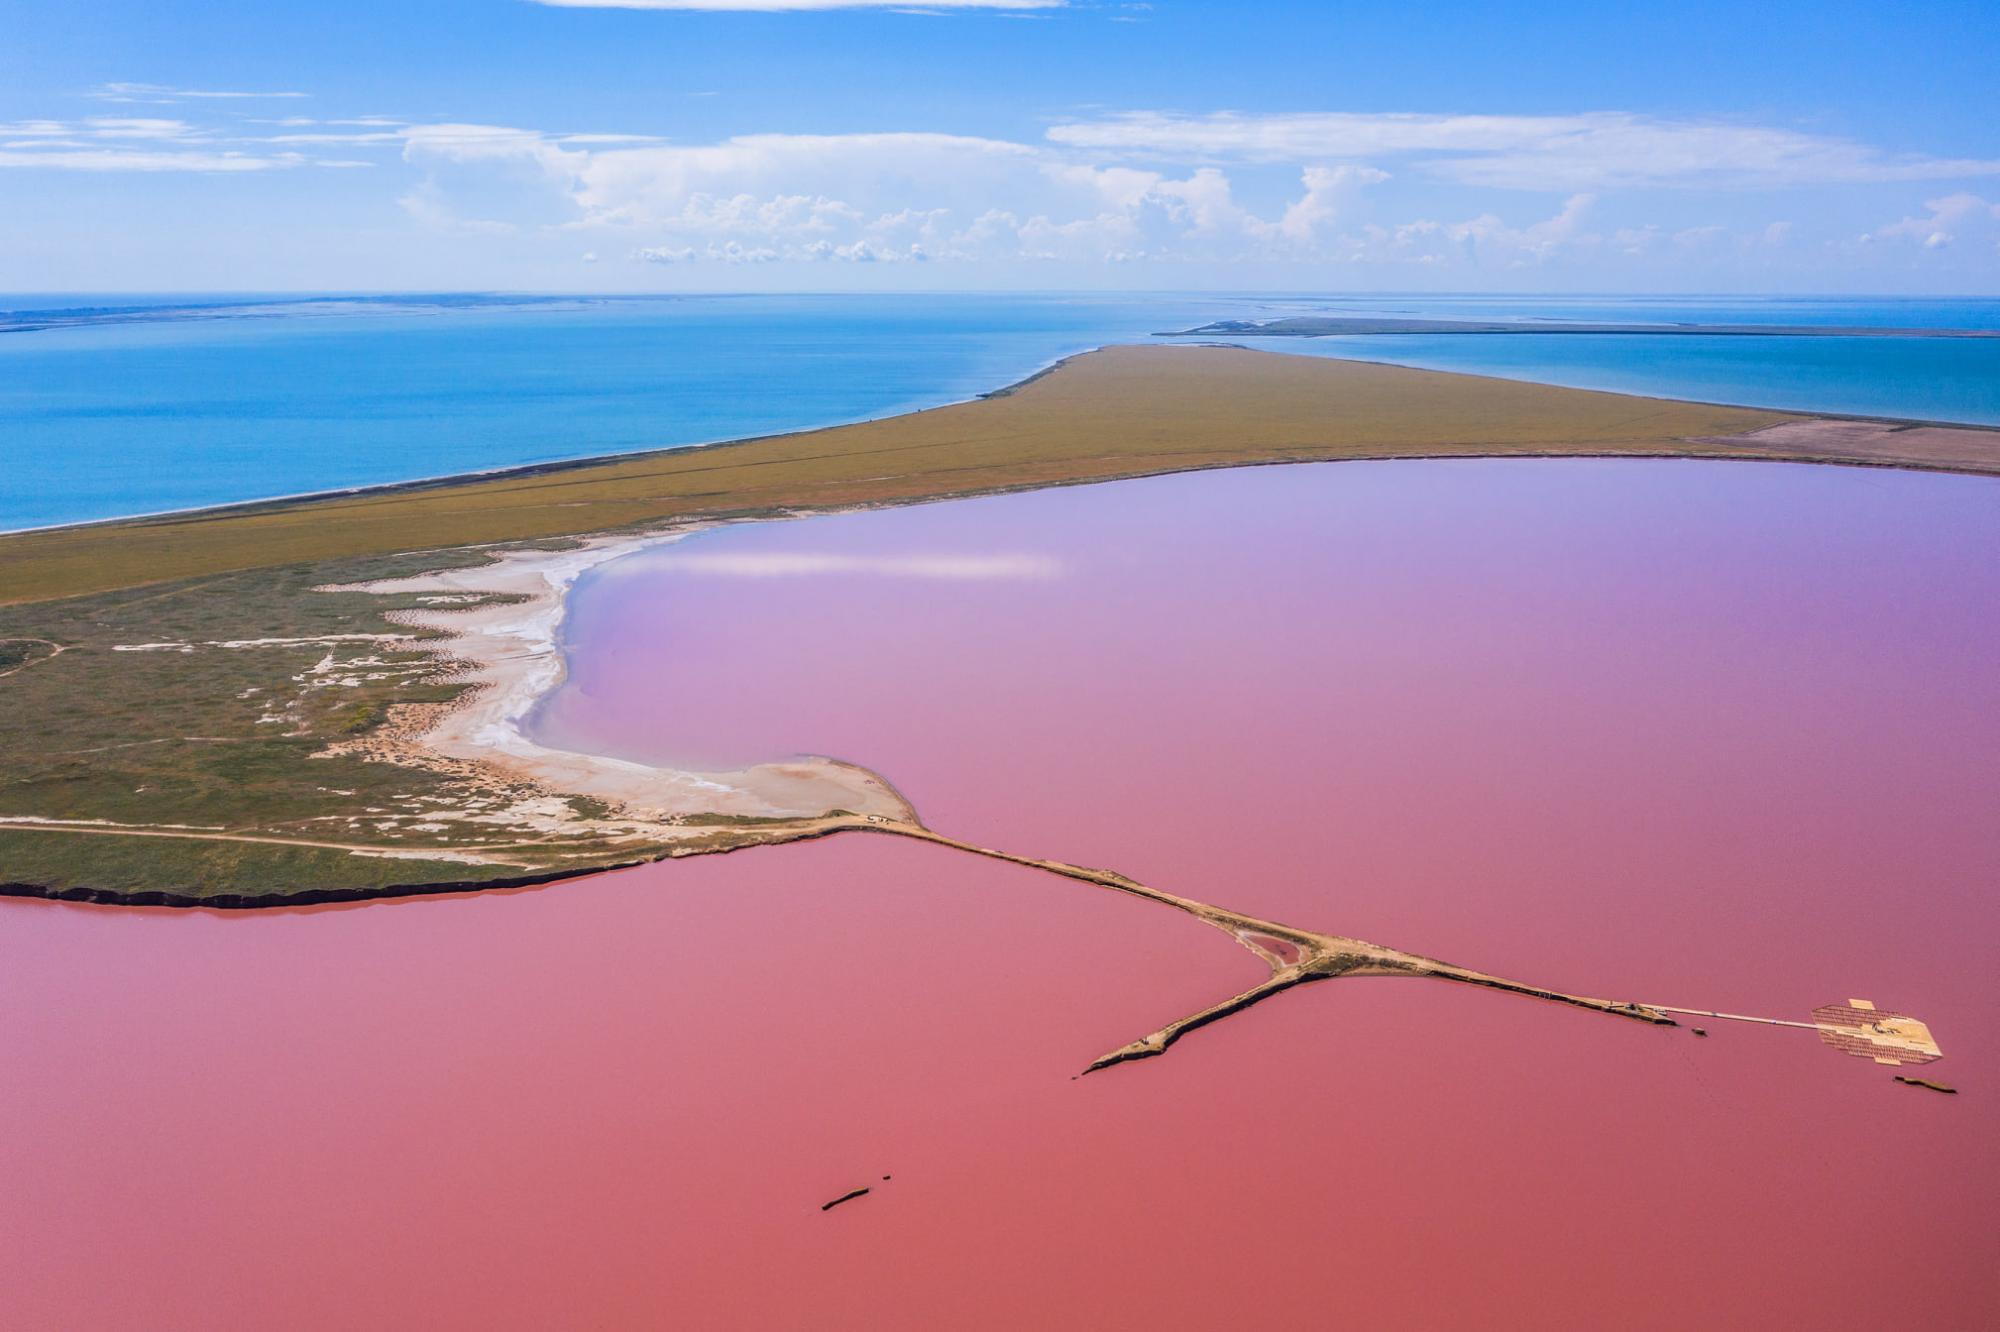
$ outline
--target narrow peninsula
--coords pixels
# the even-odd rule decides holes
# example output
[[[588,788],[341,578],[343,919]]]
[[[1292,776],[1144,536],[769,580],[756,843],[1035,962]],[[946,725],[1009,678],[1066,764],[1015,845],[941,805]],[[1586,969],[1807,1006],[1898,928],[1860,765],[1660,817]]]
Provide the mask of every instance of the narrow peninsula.
[[[1664,1026],[1688,1010],[1566,993],[1352,938],[1250,917],[1105,871],[977,846],[931,828],[889,778],[829,755],[725,771],[684,771],[547,747],[524,726],[532,707],[565,677],[557,635],[569,586],[590,567],[720,525],[1216,467],[1361,459],[1618,456],[1764,460],[2000,472],[2000,431],[1838,419],[1650,399],[1360,363],[1268,355],[1231,348],[1153,346],[1092,352],[982,400],[861,425],[506,473],[0,537],[0,893],[108,903],[253,908],[541,883],[635,863],[853,832],[911,838],[1044,871],[1190,913],[1251,951],[1271,969],[1267,981],[1102,1056],[1092,1070],[1161,1053],[1183,1034],[1300,984],[1352,975],[1426,977],[1504,990]],[[1937,1057],[1917,1023],[1841,1038],[1887,1063]]]

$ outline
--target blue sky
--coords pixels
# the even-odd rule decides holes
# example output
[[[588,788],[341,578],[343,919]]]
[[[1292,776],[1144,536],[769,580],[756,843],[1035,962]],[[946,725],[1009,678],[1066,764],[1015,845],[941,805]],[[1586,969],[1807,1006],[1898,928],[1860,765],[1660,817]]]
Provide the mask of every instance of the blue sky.
[[[1991,3],[1449,4],[936,0],[925,10],[823,0],[321,0],[0,0],[0,290],[893,290],[990,288],[1993,293],[2000,290],[2000,6]]]

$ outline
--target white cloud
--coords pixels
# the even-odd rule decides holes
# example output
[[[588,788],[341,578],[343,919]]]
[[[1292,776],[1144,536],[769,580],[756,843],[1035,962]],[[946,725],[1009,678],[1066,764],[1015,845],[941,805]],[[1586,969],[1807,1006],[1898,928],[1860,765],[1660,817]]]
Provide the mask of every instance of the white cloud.
[[[635,257],[645,262],[660,264],[675,264],[691,262],[699,259],[730,264],[755,264],[775,261],[781,257],[777,251],[763,247],[745,247],[739,242],[732,240],[722,243],[711,243],[700,252],[691,246],[676,248],[662,246],[646,248],[635,252]]]
[[[1655,224],[1646,224],[1639,227],[1622,228],[1612,233],[1611,244],[1621,253],[1635,257],[1649,254],[1656,248],[1662,233],[1660,227]]]
[[[528,130],[471,123],[440,123],[404,127],[394,136],[402,139],[404,160],[420,164],[437,161],[464,162],[496,162],[525,159],[558,170],[569,158],[552,137]]]
[[[103,140],[190,140],[210,137],[183,120],[165,118],[112,117],[96,116],[73,122],[43,119],[0,123],[0,135]]]
[[[1524,269],[1540,265],[1566,253],[1600,251],[1606,248],[1605,237],[1585,226],[1598,201],[1592,194],[1582,193],[1569,197],[1554,215],[1523,225],[1513,225],[1494,212],[1485,212],[1458,222],[1419,219],[1389,227],[1367,223],[1341,239],[1333,252],[1348,262],[1470,266],[1483,268]],[[1631,257],[1649,253],[1661,237],[1657,225],[1621,228],[1610,236],[1609,249]]]
[[[435,182],[426,180],[411,189],[397,200],[399,206],[416,221],[433,230],[456,233],[501,235],[514,233],[518,229],[510,222],[463,216],[451,206]]]
[[[1675,232],[1672,238],[1675,245],[1687,249],[1695,249],[1710,245],[1723,239],[1727,234],[1727,228],[1719,225],[1710,224],[1687,228]]]
[[[1846,238],[1898,208],[1894,179],[1950,169],[2000,170],[2000,163],[1901,157],[1845,140],[1748,126],[1658,120],[1620,113],[1549,116],[1126,114],[1058,126],[1039,142],[921,131],[741,135],[695,144],[595,127],[556,132],[471,122],[411,123],[384,117],[252,117],[208,108],[179,114],[123,114],[0,122],[0,168],[111,172],[256,172],[311,164],[353,171],[373,164],[400,175],[390,196],[422,227],[451,234],[517,235],[524,247],[562,244],[566,263],[586,247],[618,262],[677,265],[1105,265],[1144,262],[1206,276],[1240,264],[1246,281],[1290,267],[1303,276],[1346,280],[1327,266],[1433,266],[1470,273],[1556,264],[1657,266],[1762,254],[1766,264],[1809,253],[1787,223],[1755,222],[1697,195],[1687,204],[1612,198],[1601,185],[1791,185],[1847,178],[1875,182],[1892,203],[1841,224]],[[1963,191],[1928,201],[1928,212],[1866,231],[1865,243],[1977,251],[2000,232],[1997,206]],[[1546,189],[1564,202],[1508,204],[1490,188]],[[1399,197],[1444,197],[1417,217],[1388,215]]]
[[[1961,192],[1925,201],[1926,215],[1907,217],[1879,228],[1861,239],[1912,242],[1932,251],[1946,249],[1962,238],[2000,240],[2000,203],[1991,203],[1977,195]]]
[[[0,167],[89,172],[155,172],[227,173],[276,169],[311,164],[340,168],[370,166],[374,163],[345,159],[315,160],[296,150],[309,145],[339,144],[364,145],[385,140],[402,143],[402,133],[279,134],[241,133],[232,126],[214,127],[169,117],[91,116],[75,121],[33,120],[0,123]]]
[[[1340,219],[1345,204],[1361,188],[1387,180],[1389,174],[1373,167],[1343,165],[1338,167],[1308,166],[1301,175],[1305,193],[1288,207],[1276,226],[1276,232],[1297,243],[1309,244],[1316,240],[1320,232]]]
[[[82,131],[95,137],[113,139],[186,139],[195,136],[196,132],[188,123],[177,119],[116,117],[91,117],[84,120]]]
[[[1417,262],[1528,265],[1603,241],[1583,224],[1597,196],[1576,191],[1553,216],[1517,225],[1490,211],[1455,223],[1420,218],[1389,229],[1361,221],[1360,196],[1391,177],[1378,167],[1354,163],[1307,165],[1276,210],[1246,206],[1223,168],[1201,165],[1180,176],[1137,166],[1091,164],[1065,149],[977,137],[922,133],[740,136],[709,145],[608,144],[500,126],[442,125],[406,128],[405,159],[434,171],[496,167],[530,172],[569,215],[562,228],[631,233],[633,259],[656,264],[793,262],[902,263],[930,261],[1235,262],[1251,259],[1360,261],[1385,254]]]
[[[1720,122],[1666,120],[1620,112],[1543,116],[1341,113],[1180,115],[1156,112],[1134,112],[1051,127],[1049,140],[1072,148],[1205,161],[1300,162],[1331,159],[1370,160],[1416,157],[1425,173],[1467,185],[1551,191],[1629,187],[1754,187],[1943,179],[2000,174],[2000,159],[1942,159],[1890,153],[1847,140],[1786,129]]]
[[[816,200],[823,211],[853,197],[876,200],[859,211],[917,206],[952,207],[989,200],[992,187],[1037,171],[1042,153],[1033,147],[987,138],[930,133],[866,133],[845,135],[746,135],[703,146],[655,146],[572,153],[556,167],[567,176],[576,204],[592,222],[700,225],[699,213],[713,213],[718,199],[734,202],[744,196],[774,204],[784,200]]]
[[[101,85],[90,93],[92,97],[109,102],[159,104],[185,100],[298,99],[308,97],[306,93],[295,91],[246,91],[186,89],[147,83],[115,82]]]
[[[260,171],[301,166],[308,160],[295,154],[261,156],[231,152],[170,152],[101,148],[81,150],[0,151],[0,168],[23,168],[91,172],[168,172],[225,173]]]
[[[1597,200],[1592,194],[1580,193],[1570,197],[1554,216],[1521,228],[1510,227],[1491,212],[1444,228],[1442,233],[1474,255],[1481,249],[1517,252],[1517,262],[1546,260],[1559,249],[1572,244],[1595,243],[1597,238],[1581,230],[1584,219]]]
[[[297,132],[273,135],[263,140],[270,143],[304,145],[342,145],[355,146],[375,144],[402,144],[407,136],[400,130],[374,130],[365,132],[345,131],[329,131]]]

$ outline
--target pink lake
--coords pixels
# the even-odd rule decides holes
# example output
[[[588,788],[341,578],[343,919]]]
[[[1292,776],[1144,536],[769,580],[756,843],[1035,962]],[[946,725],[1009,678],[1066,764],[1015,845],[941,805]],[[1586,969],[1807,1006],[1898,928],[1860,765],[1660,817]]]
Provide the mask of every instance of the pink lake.
[[[45,1328],[440,1327],[1216,1328],[1278,1319],[1409,1328],[1856,1328],[2000,1325],[2000,1041],[1990,996],[2000,957],[2000,482],[1852,469],[1682,462],[1458,462],[1268,467],[722,530],[606,567],[577,590],[570,681],[538,719],[544,739],[649,760],[716,764],[821,752],[882,771],[941,832],[1029,854],[1113,867],[1176,893],[1566,989],[1792,1018],[1851,996],[1926,1018],[1948,1057],[1922,1071],[1963,1091],[1939,1097],[1797,1033],[1710,1022],[1708,1040],[1503,995],[1412,980],[1347,980],[1299,990],[1190,1036],[1164,1057],[1072,1080],[1091,1058],[1258,979],[1263,968],[1217,933],[1153,905],[935,848],[859,836],[645,868],[533,891],[241,915],[1,901],[0,1326]]]

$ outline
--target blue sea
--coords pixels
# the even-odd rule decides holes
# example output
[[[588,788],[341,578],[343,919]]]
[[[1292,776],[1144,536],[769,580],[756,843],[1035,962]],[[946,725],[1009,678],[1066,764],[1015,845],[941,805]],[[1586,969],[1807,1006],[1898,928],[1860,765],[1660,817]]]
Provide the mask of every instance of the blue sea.
[[[1264,318],[1303,312],[1564,319],[2000,328],[2000,301],[1782,300],[1193,296],[298,297],[87,295],[0,298],[0,531],[66,523],[658,447],[694,444],[870,418],[956,401],[1009,384],[1072,352],[1226,318]],[[1344,356],[1658,395],[1874,415],[2000,424],[2000,340],[1573,336],[1422,336],[1267,340],[1254,345],[1276,353]]]

